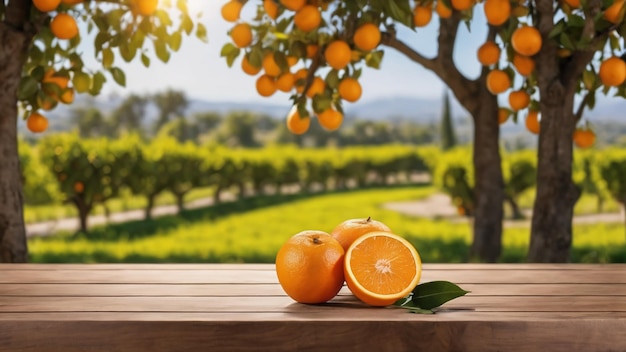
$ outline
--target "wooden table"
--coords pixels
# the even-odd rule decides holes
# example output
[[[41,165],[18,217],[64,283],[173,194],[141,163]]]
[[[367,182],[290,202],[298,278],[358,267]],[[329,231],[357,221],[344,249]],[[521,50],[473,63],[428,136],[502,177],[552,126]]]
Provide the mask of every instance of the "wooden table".
[[[626,351],[626,265],[561,265],[457,264],[425,265],[421,281],[449,280],[472,292],[466,296],[446,303],[436,315],[411,314],[402,309],[367,307],[355,299],[345,287],[335,299],[324,305],[305,305],[296,303],[286,296],[277,282],[273,265],[248,264],[146,265],[72,265],[0,264],[0,351],[228,351],[232,350],[289,351],[408,351]]]

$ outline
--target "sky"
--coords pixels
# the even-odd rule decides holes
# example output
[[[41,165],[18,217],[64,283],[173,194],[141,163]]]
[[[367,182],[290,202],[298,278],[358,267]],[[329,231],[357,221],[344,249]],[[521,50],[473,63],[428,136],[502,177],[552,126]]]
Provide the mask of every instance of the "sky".
[[[219,55],[221,48],[229,39],[227,32],[234,25],[221,18],[220,9],[227,0],[187,0],[191,12],[203,12],[201,22],[207,26],[209,41],[204,43],[194,37],[185,37],[180,51],[173,54],[169,62],[165,65],[154,57],[150,67],[146,68],[137,60],[128,64],[118,59],[115,64],[126,71],[126,88],[121,87],[111,81],[105,85],[104,94],[116,93],[122,95],[131,93],[145,94],[163,91],[169,88],[184,91],[189,98],[218,102],[222,101],[279,104],[290,104],[289,94],[278,92],[271,97],[265,98],[258,95],[255,88],[255,77],[244,74],[239,68],[240,60],[236,61],[232,68],[228,67],[224,58]],[[441,99],[446,88],[436,76],[392,49],[386,49],[382,67],[378,70],[371,68],[364,69],[360,80],[363,88],[362,98],[356,103],[397,96]],[[454,56],[461,71],[470,77],[474,77],[478,74],[480,67],[476,58],[476,50],[485,39],[485,26],[476,24],[470,33],[463,27]],[[434,20],[429,26],[414,32],[407,29],[400,30],[399,37],[426,56],[434,56],[437,26]],[[260,0],[251,0],[245,6],[242,12],[242,19],[253,17]],[[85,40],[85,53],[90,51],[93,58],[93,41]],[[477,23],[484,22],[481,7],[475,14]]]

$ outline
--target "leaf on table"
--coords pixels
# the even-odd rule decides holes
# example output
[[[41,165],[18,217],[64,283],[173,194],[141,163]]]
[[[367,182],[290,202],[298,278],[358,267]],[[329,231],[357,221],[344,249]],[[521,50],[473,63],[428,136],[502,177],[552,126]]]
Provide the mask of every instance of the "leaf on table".
[[[433,281],[418,285],[413,291],[411,296],[411,300],[418,308],[429,310],[438,307],[451,300],[462,296],[470,292],[469,291],[465,291],[455,284],[447,281]]]

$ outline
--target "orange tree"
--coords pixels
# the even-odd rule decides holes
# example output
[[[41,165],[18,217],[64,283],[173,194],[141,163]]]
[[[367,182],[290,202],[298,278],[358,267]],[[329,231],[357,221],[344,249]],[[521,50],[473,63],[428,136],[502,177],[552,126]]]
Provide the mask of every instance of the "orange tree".
[[[28,260],[22,205],[22,186],[20,175],[17,141],[17,120],[20,115],[27,120],[27,127],[33,132],[44,132],[48,125],[45,110],[53,109],[58,103],[72,103],[75,93],[88,93],[96,96],[109,78],[121,85],[125,84],[125,73],[115,64],[119,59],[127,62],[137,59],[149,66],[152,54],[165,63],[180,46],[184,35],[196,34],[202,40],[206,39],[206,28],[189,14],[184,0],[178,0],[175,5],[166,0],[162,0],[160,6],[157,0],[104,0],[100,1],[62,0],[2,0],[0,4],[0,262],[24,262]],[[96,58],[102,66],[94,69],[84,65],[80,43],[87,40],[93,40]]]
[[[580,188],[573,182],[573,146],[590,147],[595,139],[593,132],[582,126],[581,118],[585,109],[594,108],[597,94],[613,92],[622,97],[626,96],[626,64],[621,57],[623,49],[623,37],[626,33],[623,0],[592,0],[582,1],[564,0],[560,2],[537,0],[528,4],[528,14],[517,21],[513,21],[499,33],[513,55],[532,56],[535,62],[535,73],[523,80],[523,87],[534,93],[530,108],[540,112],[537,176],[537,191],[534,205],[528,261],[565,262],[569,260],[572,237],[573,208],[580,194]]]
[[[474,119],[473,166],[475,170],[475,211],[473,254],[484,260],[497,260],[500,251],[503,190],[501,159],[498,149],[498,122],[525,117],[525,125],[531,132],[539,135],[536,196],[528,261],[563,262],[568,260],[571,246],[573,207],[580,193],[572,179],[573,145],[589,147],[596,138],[592,131],[579,125],[584,111],[594,106],[598,92],[614,92],[625,97],[626,64],[622,58],[625,8],[623,0],[483,0],[359,0],[355,1],[309,0],[264,0],[251,24],[238,20],[231,33],[233,44],[224,46],[222,52],[231,65],[243,49],[246,64],[242,68],[247,72],[261,71],[256,87],[261,95],[272,95],[280,78],[298,68],[290,66],[302,59],[303,67],[295,72],[295,92],[292,96],[296,109],[288,116],[287,125],[293,133],[305,133],[308,122],[308,100],[322,127],[326,124],[321,116],[328,110],[341,112],[341,102],[349,99],[340,87],[346,78],[358,79],[363,64],[377,68],[383,56],[379,44],[395,49],[438,75]],[[457,70],[452,56],[460,23],[472,21],[473,13],[480,10],[484,12],[488,28],[487,35],[476,55],[483,68],[477,79],[469,79]],[[396,36],[396,28],[401,25],[414,28],[427,24],[436,16],[439,20],[438,47],[436,57],[426,58]],[[310,8],[322,13],[319,21]]]
[[[460,25],[472,19],[472,8],[456,7],[452,10],[454,2],[442,0],[435,4],[433,0],[416,1],[402,0],[368,0],[350,1],[308,0],[254,1],[258,7],[255,18],[244,21],[240,16],[242,2],[232,0],[225,3],[222,12],[223,18],[234,23],[229,33],[233,41],[224,46],[221,53],[231,66],[239,56],[242,71],[257,77],[256,88],[260,96],[269,96],[281,91],[290,93],[294,106],[286,121],[288,129],[295,134],[303,134],[308,130],[313,116],[323,128],[331,131],[340,127],[343,119],[342,102],[357,102],[363,90],[358,80],[364,67],[378,68],[382,61],[385,47],[397,50],[416,63],[432,71],[447,85],[474,120],[474,167],[476,171],[474,236],[470,256],[486,261],[496,261],[500,257],[504,193],[500,154],[498,147],[499,133],[497,96],[489,90],[487,82],[491,69],[499,59],[499,52],[486,63],[477,78],[469,78],[458,70],[453,59],[453,52]],[[431,58],[425,56],[415,49],[421,28],[431,21],[438,20],[439,30],[437,55]],[[411,46],[396,34],[400,25],[417,30],[415,45]],[[507,77],[500,77],[492,80],[497,89],[508,88]],[[490,41],[495,38],[497,28],[492,26],[485,40]]]

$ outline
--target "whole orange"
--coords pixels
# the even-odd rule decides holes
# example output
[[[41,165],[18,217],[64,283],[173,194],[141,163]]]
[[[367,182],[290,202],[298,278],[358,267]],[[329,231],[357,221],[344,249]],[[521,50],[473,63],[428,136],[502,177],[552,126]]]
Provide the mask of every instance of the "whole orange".
[[[511,5],[509,0],[486,0],[484,3],[484,12],[488,23],[492,25],[497,26],[504,24],[509,18],[511,13]]]
[[[271,19],[275,20],[278,16],[279,9],[277,4],[276,4],[274,0],[264,0],[263,5],[265,12]]]
[[[280,0],[280,2],[283,6],[292,11],[296,11],[306,5],[306,0]]]
[[[622,84],[626,79],[626,63],[621,58],[616,56],[612,56],[601,63],[598,73],[600,79],[605,86],[618,86]]]
[[[332,108],[329,108],[324,111],[318,114],[318,120],[320,124],[325,130],[329,131],[333,131],[338,129],[341,125],[343,121],[343,114],[340,112]]]
[[[294,106],[288,115],[286,121],[287,129],[292,133],[296,135],[301,135],[308,131],[310,125],[310,121],[311,121],[310,117],[302,117],[295,106]]]
[[[370,51],[374,49],[379,45],[381,38],[381,33],[377,25],[370,23],[366,23],[362,25],[355,31],[353,39],[355,46],[364,51]]]
[[[274,94],[277,89],[275,79],[271,76],[266,74],[259,76],[256,82],[256,87],[257,91],[260,95],[264,97],[268,97]]]
[[[47,118],[43,116],[43,115],[36,112],[34,112],[28,117],[27,122],[27,127],[31,132],[36,133],[40,133],[45,131],[48,127],[48,122]]]
[[[46,12],[52,11],[56,9],[59,5],[61,2],[61,0],[32,0],[33,4],[39,11]]]
[[[525,121],[526,128],[532,133],[535,134],[539,134],[540,132],[540,125],[539,112],[535,110],[530,110]]]
[[[285,293],[297,302],[311,304],[323,303],[335,297],[342,287],[344,282],[344,250],[337,240],[327,233],[319,230],[306,230],[296,234],[286,241],[279,250],[276,257],[276,271],[279,282]]]
[[[321,77],[317,76],[315,76],[309,88],[307,89],[306,94],[307,97],[312,98],[317,95],[319,94],[323,94],[325,89],[326,89],[326,83]]]
[[[391,230],[385,223],[369,218],[350,219],[346,220],[338,225],[332,230],[331,235],[336,238],[345,250],[358,238],[367,233],[376,231],[391,232]]]
[[[535,67],[535,63],[533,59],[529,57],[520,55],[515,53],[513,60],[513,64],[516,69],[520,75],[525,76],[530,75],[533,71]]]
[[[478,48],[477,55],[478,59],[481,64],[485,66],[495,65],[499,60],[501,51],[499,47],[495,42],[491,41],[487,41]]]
[[[503,124],[504,123],[508,120],[510,113],[510,112],[508,109],[504,108],[499,108],[498,111],[498,120],[499,124]]]
[[[514,91],[509,94],[509,105],[513,111],[517,111],[521,110],[525,108],[529,105],[530,101],[530,95],[526,91],[522,90],[517,90],[519,91]]]
[[[239,48],[247,47],[252,43],[253,35],[252,30],[249,24],[245,23],[238,23],[231,29],[230,35],[232,39],[234,44]]]
[[[432,18],[432,8],[428,6],[417,6],[414,8],[413,15],[414,25],[417,27],[423,27],[429,24]]]
[[[78,35],[79,31],[76,21],[71,15],[64,13],[59,13],[54,17],[50,23],[50,28],[52,32],[57,38],[62,39],[71,39]]]
[[[355,102],[360,99],[362,93],[362,89],[360,83],[355,78],[348,77],[341,80],[338,86],[338,91],[341,98],[347,101],[351,102]]]
[[[296,13],[294,17],[294,23],[296,27],[302,31],[309,32],[314,30],[320,26],[321,20],[321,14],[317,7],[310,5],[306,5],[299,9]]]
[[[593,130],[587,129],[577,128],[573,135],[573,140],[575,145],[580,148],[588,148],[592,146],[595,142],[596,136]]]
[[[515,30],[512,35],[511,39],[511,43],[515,52],[525,56],[532,56],[536,54],[540,51],[542,44],[542,39],[541,34],[537,28],[531,26],[523,25]]]
[[[492,94],[496,95],[504,92],[511,87],[511,82],[510,78],[506,72],[501,70],[496,69],[489,72],[486,78],[487,88]]]
[[[240,18],[240,14],[243,6],[243,4],[237,0],[230,0],[222,6],[221,11],[222,18],[229,22],[236,22]]]
[[[350,63],[351,59],[351,50],[349,45],[345,41],[341,40],[333,40],[327,47],[324,52],[325,59],[329,66],[335,69],[339,70],[343,69]]]

